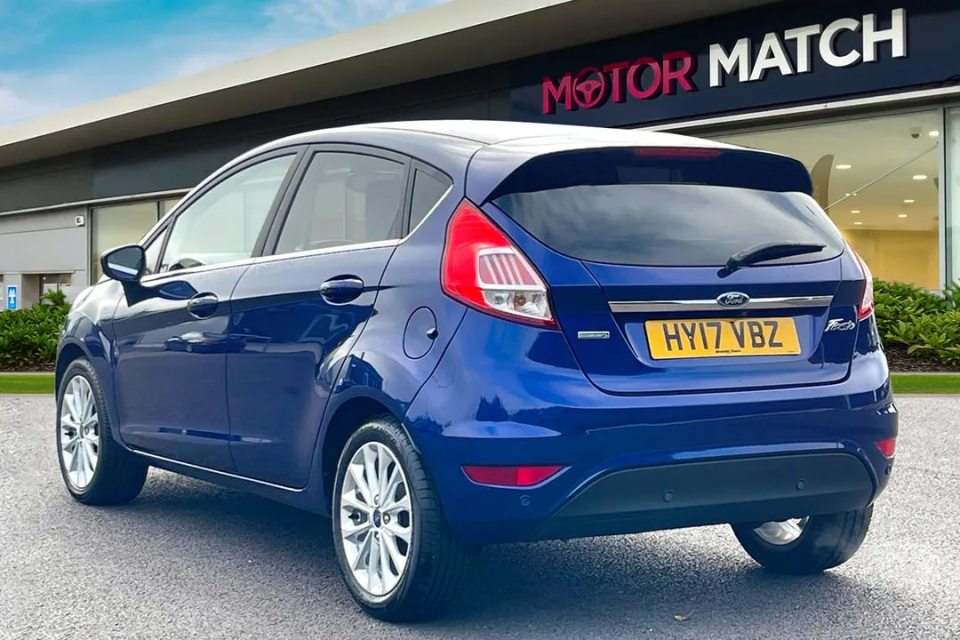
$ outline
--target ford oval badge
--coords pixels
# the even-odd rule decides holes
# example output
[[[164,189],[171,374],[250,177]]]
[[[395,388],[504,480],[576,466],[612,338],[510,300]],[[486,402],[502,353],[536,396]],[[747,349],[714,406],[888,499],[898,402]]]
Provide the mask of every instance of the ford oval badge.
[[[750,302],[750,298],[747,294],[740,292],[727,292],[718,296],[716,300],[719,305],[723,307],[741,307],[746,305]]]

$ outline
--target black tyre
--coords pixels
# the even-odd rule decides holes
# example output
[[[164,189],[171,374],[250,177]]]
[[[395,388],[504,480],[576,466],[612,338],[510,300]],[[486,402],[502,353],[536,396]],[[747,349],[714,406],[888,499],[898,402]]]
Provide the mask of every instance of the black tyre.
[[[88,361],[79,358],[69,365],[62,379],[57,396],[57,446],[59,465],[67,489],[76,500],[88,505],[113,505],[127,503],[139,494],[145,482],[148,466],[142,459],[127,451],[113,439],[112,423],[99,379],[94,369]]]
[[[455,593],[467,562],[469,550],[452,537],[447,527],[438,497],[419,456],[404,431],[391,416],[372,420],[355,432],[346,443],[339,459],[332,503],[333,536],[339,565],[346,585],[361,608],[374,617],[393,622],[420,620],[433,617],[443,610]]]
[[[866,509],[756,525],[732,525],[735,534],[742,546],[751,557],[765,568],[778,573],[791,574],[814,574],[837,566],[847,561],[857,552],[865,538],[871,521],[873,506],[869,505]]]

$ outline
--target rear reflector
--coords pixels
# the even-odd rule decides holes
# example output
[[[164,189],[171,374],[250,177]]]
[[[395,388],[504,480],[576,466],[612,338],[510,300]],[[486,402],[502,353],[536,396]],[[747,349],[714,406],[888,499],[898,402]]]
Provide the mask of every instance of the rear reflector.
[[[884,456],[888,458],[894,457],[896,448],[896,438],[888,438],[875,443],[877,447]]]
[[[526,487],[536,485],[557,474],[564,467],[560,465],[512,466],[486,466],[464,465],[463,469],[468,478],[475,483],[511,487]]]

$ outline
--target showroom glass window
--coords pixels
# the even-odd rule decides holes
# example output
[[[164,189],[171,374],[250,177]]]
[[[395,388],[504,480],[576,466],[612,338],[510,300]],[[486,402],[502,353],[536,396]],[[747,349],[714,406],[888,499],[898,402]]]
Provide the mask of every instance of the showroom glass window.
[[[241,170],[214,186],[176,216],[159,268],[161,272],[225,262],[250,257],[285,176],[296,155],[286,155],[266,160]]]
[[[783,153],[801,160],[810,172],[814,186],[814,197],[870,267],[875,276],[886,280],[910,283],[928,289],[940,289],[939,197],[939,117],[936,110],[923,111],[763,130],[710,136],[724,142]]]
[[[947,266],[947,282],[952,283],[960,282],[960,219],[960,172],[960,108],[947,109],[945,118],[946,162],[946,168],[945,175],[949,177],[946,182],[947,238],[948,257]]]
[[[170,198],[159,201],[160,209],[160,216],[162,217],[174,208],[183,198]]]
[[[98,207],[92,210],[92,270],[94,282],[102,275],[98,257],[109,249],[122,245],[136,243],[158,221],[158,209],[156,200]]]
[[[297,191],[279,239],[276,254],[286,253],[398,238],[402,232],[402,204],[406,173],[405,165],[397,161],[375,156],[338,152],[319,152],[314,155]]]

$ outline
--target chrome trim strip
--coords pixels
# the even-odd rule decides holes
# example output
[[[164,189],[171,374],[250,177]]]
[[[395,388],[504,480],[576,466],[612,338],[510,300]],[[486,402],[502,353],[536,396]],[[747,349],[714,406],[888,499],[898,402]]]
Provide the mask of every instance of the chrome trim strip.
[[[172,271],[166,271],[145,276],[141,279],[141,283],[150,283],[170,279],[177,279],[184,275],[207,272],[225,268],[247,265],[251,265],[287,259],[293,260],[312,256],[341,253],[372,248],[400,246],[401,240],[392,239],[388,240],[347,244],[324,248],[244,258]]]
[[[769,298],[753,298],[745,305],[734,307],[726,307],[721,305],[715,300],[667,300],[645,301],[609,301],[609,307],[613,313],[650,313],[673,312],[712,312],[737,310],[760,310],[805,308],[814,307],[818,308],[831,306],[833,298],[832,294],[822,296],[773,297]]]
[[[252,264],[255,258],[248,257],[222,262],[202,265],[171,271],[165,271],[146,275],[141,278],[141,283],[145,284],[159,281],[180,279],[183,276],[198,273],[203,273],[221,269]],[[103,280],[103,276],[101,276],[101,281]]]
[[[402,243],[400,239],[388,239],[386,240],[349,243],[341,245],[316,249],[262,255],[250,259],[253,264],[256,264],[281,260],[297,259],[306,257],[342,253],[373,248],[392,247],[398,246]]]
[[[301,493],[305,489],[298,489],[238,475],[172,459],[152,454],[133,448],[130,449],[136,454],[151,459],[167,463],[181,466],[204,472],[261,485],[294,493]]]

